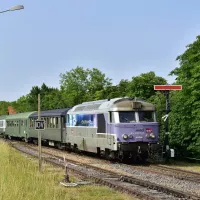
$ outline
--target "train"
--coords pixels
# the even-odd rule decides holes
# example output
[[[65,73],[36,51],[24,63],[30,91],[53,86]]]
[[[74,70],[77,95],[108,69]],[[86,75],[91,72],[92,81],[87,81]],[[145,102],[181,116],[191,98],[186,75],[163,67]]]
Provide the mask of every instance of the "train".
[[[96,154],[107,159],[124,161],[127,160],[136,161],[137,159],[146,160],[149,156],[151,148],[158,143],[159,135],[159,124],[156,120],[156,109],[154,105],[141,99],[135,98],[122,97],[120,98],[116,98],[85,102],[70,108],[66,108],[50,110],[45,110],[40,112],[41,120],[45,120],[45,125],[44,130],[41,130],[42,143],[62,149],[78,152],[88,152]],[[36,121],[38,118],[38,114],[37,110],[32,112],[20,113],[0,116],[0,134],[5,138],[14,139],[12,138],[17,138],[26,142],[32,142],[38,145],[38,132],[36,129]]]

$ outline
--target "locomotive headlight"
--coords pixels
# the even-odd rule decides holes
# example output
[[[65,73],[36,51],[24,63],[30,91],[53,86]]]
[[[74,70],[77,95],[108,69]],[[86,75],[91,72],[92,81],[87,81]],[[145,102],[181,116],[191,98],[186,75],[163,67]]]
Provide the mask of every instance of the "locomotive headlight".
[[[124,140],[127,140],[128,139],[128,135],[127,134],[123,134],[122,136]]]
[[[128,136],[130,140],[131,139],[133,138],[133,135],[130,135]]]
[[[149,136],[151,137],[149,138],[155,138],[155,136],[152,132]]]

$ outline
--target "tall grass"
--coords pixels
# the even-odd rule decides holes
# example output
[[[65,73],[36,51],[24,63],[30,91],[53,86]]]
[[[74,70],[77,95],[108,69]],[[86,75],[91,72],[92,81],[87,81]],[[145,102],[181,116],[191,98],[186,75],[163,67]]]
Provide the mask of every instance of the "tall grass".
[[[60,185],[59,183],[64,177],[64,172],[62,169],[56,168],[48,164],[43,165],[43,172],[41,173],[38,172],[38,165],[37,160],[32,159],[18,152],[11,148],[6,144],[0,142],[0,200],[64,200],[104,200],[108,199],[111,200],[115,200],[132,199],[131,197],[117,192],[105,187],[95,186],[84,186],[72,188],[67,188]]]

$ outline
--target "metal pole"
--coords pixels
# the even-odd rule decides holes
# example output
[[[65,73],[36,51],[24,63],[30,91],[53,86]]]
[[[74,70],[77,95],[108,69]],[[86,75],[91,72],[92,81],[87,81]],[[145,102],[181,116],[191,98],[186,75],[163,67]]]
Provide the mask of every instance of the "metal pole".
[[[38,132],[38,151],[39,165],[39,171],[41,172],[42,163],[41,156],[41,133],[39,129]],[[38,120],[40,120],[40,94],[38,94]]]
[[[166,114],[167,118],[166,116],[165,127],[165,134],[164,143],[164,147],[166,155],[167,157],[167,153],[169,150],[169,140],[168,136],[169,132],[169,125],[168,120],[169,116],[168,115],[170,111],[170,103],[169,94],[169,90],[164,91],[167,93],[165,93],[166,97]]]

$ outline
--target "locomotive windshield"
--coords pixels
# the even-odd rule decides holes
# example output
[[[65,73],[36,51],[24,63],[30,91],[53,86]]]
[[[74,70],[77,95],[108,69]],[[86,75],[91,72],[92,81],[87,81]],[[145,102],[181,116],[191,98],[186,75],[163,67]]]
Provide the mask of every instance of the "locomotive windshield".
[[[154,112],[152,111],[140,111],[139,113],[138,111],[139,117],[139,121],[152,122],[154,122]]]
[[[136,111],[138,112],[132,111],[123,111],[115,112],[115,111],[110,113],[110,122],[113,123],[126,123],[143,122],[155,122],[156,120],[155,116],[155,112],[153,111]]]
[[[123,111],[119,112],[119,122],[122,123],[126,123],[135,122],[135,112],[131,111]]]

